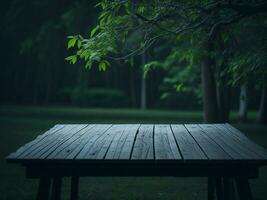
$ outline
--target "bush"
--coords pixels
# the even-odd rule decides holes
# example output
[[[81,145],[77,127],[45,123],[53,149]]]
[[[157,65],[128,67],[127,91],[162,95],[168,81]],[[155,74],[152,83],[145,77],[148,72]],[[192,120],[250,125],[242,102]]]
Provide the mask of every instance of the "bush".
[[[128,104],[128,99],[126,95],[123,91],[115,89],[105,88],[100,88],[86,89],[77,88],[70,90],[71,89],[66,89],[60,93],[62,97],[60,98],[62,99],[69,100],[72,105],[77,106],[98,107],[126,107]]]
[[[166,108],[176,109],[183,110],[198,110],[202,108],[202,106],[199,98],[194,92],[190,91],[184,91],[182,92],[176,92],[168,93],[164,99],[161,99],[161,107]]]

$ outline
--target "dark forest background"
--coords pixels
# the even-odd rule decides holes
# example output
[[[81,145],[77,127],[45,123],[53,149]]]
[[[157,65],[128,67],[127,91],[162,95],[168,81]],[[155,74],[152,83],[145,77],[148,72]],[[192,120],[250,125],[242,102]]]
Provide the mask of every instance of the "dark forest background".
[[[176,37],[160,39],[154,46],[146,51],[146,62],[156,61],[162,65],[151,69],[144,80],[144,57],[138,55],[134,57],[134,62],[127,60],[114,61],[108,60],[112,65],[104,71],[99,71],[97,62],[91,69],[85,69],[85,62],[80,59],[73,65],[66,61],[67,56],[74,55],[78,48],[68,49],[69,37],[80,34],[85,38],[91,38],[90,33],[98,23],[101,9],[95,6],[96,0],[10,0],[1,2],[0,7],[0,152],[0,200],[27,200],[34,199],[38,184],[36,180],[26,179],[24,168],[6,163],[5,157],[23,145],[37,137],[56,124],[140,123],[149,124],[169,124],[229,122],[243,132],[251,139],[267,149],[267,79],[266,75],[267,19],[266,15],[267,5],[264,0],[246,1],[233,1],[247,4],[249,13],[253,7],[256,11],[233,23],[222,26],[216,39],[210,41],[215,48],[209,48],[205,45],[207,25],[195,30],[189,31],[180,38]],[[105,200],[132,199],[164,200],[169,199],[207,199],[207,181],[204,177],[198,179],[170,177],[151,177],[147,178],[135,177],[100,177],[82,178],[80,185],[80,199],[101,199]],[[259,178],[251,180],[252,192],[257,200],[267,200],[267,167],[262,167]],[[140,43],[140,35],[138,31],[126,40],[131,44]],[[68,183],[63,185],[63,199],[67,199],[70,191]],[[259,6],[254,7],[253,2],[263,3],[265,10],[259,12]],[[187,4],[214,1],[178,1]],[[206,109],[203,100],[208,93]],[[206,88],[202,87],[204,81],[209,81]],[[222,68],[229,69],[231,73],[227,74]],[[222,71],[224,76],[220,76]],[[213,81],[208,80],[212,77]]]
[[[154,108],[188,110],[200,110],[202,106],[200,87],[200,77],[193,80],[194,89],[177,92],[168,82],[169,78],[169,71],[165,69],[155,69],[150,72],[145,81],[146,92],[142,92],[144,87],[142,77],[143,72],[139,66],[142,58],[137,58],[134,66],[124,62],[116,62],[112,63],[112,67],[108,68],[106,72],[99,72],[96,66],[89,70],[85,70],[84,63],[79,62],[75,65],[70,65],[65,59],[70,53],[67,49],[67,35],[80,34],[87,36],[92,28],[96,25],[96,21],[99,10],[95,7],[96,1],[80,0],[71,1],[69,0],[48,0],[44,1],[40,0],[12,0],[10,1],[2,1],[0,15],[0,42],[1,46],[0,53],[1,57],[0,90],[0,100],[2,104],[39,105],[58,105],[92,107],[105,107]],[[248,109],[257,110],[259,107],[261,91],[251,80],[248,85]],[[240,96],[240,87],[236,86],[232,88],[231,109],[238,109]],[[157,49],[160,53],[157,54],[157,59],[165,58],[164,52]],[[145,98],[145,106],[141,103],[143,98]],[[183,79],[188,79],[191,77],[183,77]]]

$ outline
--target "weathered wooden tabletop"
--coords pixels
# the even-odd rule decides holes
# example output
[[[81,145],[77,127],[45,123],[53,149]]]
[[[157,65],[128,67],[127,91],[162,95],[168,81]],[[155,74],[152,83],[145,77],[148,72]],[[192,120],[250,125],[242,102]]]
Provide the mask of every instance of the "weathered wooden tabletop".
[[[183,125],[171,124],[172,125],[162,124],[151,125],[143,124],[73,124],[69,125],[56,125],[49,130],[32,141],[19,148],[18,150],[7,157],[7,162],[28,163],[53,163],[68,162],[72,163],[79,162],[100,162],[107,161],[118,162],[125,161],[130,162],[140,161],[141,163],[152,162],[159,163],[167,161],[171,161],[177,163],[197,163],[195,164],[223,162],[224,164],[241,163],[261,165],[267,164],[267,150],[253,142],[238,130],[229,124],[187,124]]]
[[[253,142],[237,129],[228,124],[192,124],[178,125],[174,124],[168,125],[123,124],[119,125],[103,124],[84,124],[74,125],[57,125],[35,139],[21,147],[7,157],[7,162],[19,163],[26,167],[26,177],[39,179],[39,186],[36,198],[40,200],[49,200],[50,183],[53,178],[52,199],[60,200],[62,177],[71,176],[71,200],[78,200],[79,177],[84,176],[167,176],[190,177],[208,177],[208,199],[213,200],[215,193],[218,200],[229,200],[234,187],[231,181],[235,183],[240,200],[253,200],[248,180],[252,178],[257,178],[259,174],[259,167],[267,164],[267,150]]]

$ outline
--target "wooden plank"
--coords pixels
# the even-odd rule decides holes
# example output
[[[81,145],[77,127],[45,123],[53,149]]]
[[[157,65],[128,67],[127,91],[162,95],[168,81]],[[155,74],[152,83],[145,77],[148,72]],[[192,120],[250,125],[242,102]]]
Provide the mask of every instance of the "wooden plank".
[[[61,198],[62,181],[62,177],[54,177],[53,179],[52,192],[51,196],[51,200],[60,200]]]
[[[140,125],[136,124],[132,124],[134,125],[124,125],[114,126],[112,130],[111,130],[96,142],[90,150],[85,157],[85,158],[94,159],[102,159],[106,153],[106,155],[105,159],[126,159],[126,160],[130,159],[130,157],[134,142],[136,134]]]
[[[65,131],[54,143],[52,142],[49,148],[49,150],[44,150],[44,149],[40,152],[37,154],[42,155],[39,158],[43,159],[46,158],[52,153],[58,149],[61,150],[59,149],[64,149],[65,146],[64,145],[66,142],[71,141],[76,136],[80,137],[79,136],[83,134],[83,130],[88,127],[90,128],[93,125],[88,125],[89,124],[85,125],[79,125],[67,133]],[[38,157],[38,155],[36,155],[37,159]],[[42,151],[44,152],[42,153],[41,153]],[[61,147],[62,145],[62,148]]]
[[[246,135],[239,130],[234,127],[228,123],[224,123],[226,124],[215,124],[217,125],[221,125],[230,130],[231,131],[233,131],[233,134],[240,138],[247,140],[250,140]]]
[[[240,178],[236,178],[235,180],[237,188],[239,199],[246,200],[253,200],[252,195],[251,189],[249,184],[248,179]]]
[[[239,130],[233,126],[227,123],[224,126],[230,130],[230,132],[231,132],[240,138],[244,139],[245,141],[246,139],[246,143],[251,145],[257,152],[257,153],[261,154],[264,158],[267,158],[266,155],[267,157],[267,149],[257,144],[251,140],[244,134]]]
[[[116,132],[115,136],[114,136],[109,148],[106,154],[105,159],[118,159],[120,155],[120,153],[126,140],[128,136],[128,134],[132,127],[134,126],[134,131],[136,132],[138,127],[135,127],[137,125],[133,125],[125,124],[126,125],[122,125],[122,129],[120,131]]]
[[[179,150],[174,138],[170,125],[155,125],[154,131],[155,159],[158,160],[182,160],[182,158],[179,152]]]
[[[235,141],[239,143],[245,147],[248,151],[253,152],[259,156],[263,159],[267,159],[267,150],[264,148],[253,142],[248,138],[241,132],[237,129],[228,124],[215,124],[216,127],[221,130],[224,131],[227,136],[231,138]]]
[[[208,191],[207,197],[208,195],[208,200],[214,200],[215,198],[215,181],[214,177],[208,177],[208,189],[207,193]]]
[[[71,151],[70,150],[75,143],[78,143],[82,141],[88,134],[89,131],[90,133],[90,129],[91,129],[97,125],[91,124],[86,127],[78,132],[77,134],[73,135],[70,139],[66,140],[63,144],[59,145],[48,157],[47,155],[47,159],[63,159],[69,155]]]
[[[59,155],[58,154],[57,158],[63,159],[73,159],[77,158],[78,154],[85,148],[88,148],[87,145],[91,146],[92,142],[92,137],[93,137],[93,139],[101,136],[105,134],[106,131],[112,127],[112,125],[108,125],[104,126],[100,124],[99,124],[94,127],[85,135],[81,138],[81,140],[74,142],[71,146],[66,149],[67,154]],[[92,136],[93,134],[94,136]],[[80,157],[81,159],[81,156]]]
[[[187,129],[182,125],[171,125],[172,130],[177,143],[180,149],[182,156],[185,161],[200,160],[205,160],[209,159],[207,157],[192,136],[189,134]]]
[[[72,139],[75,135],[80,135],[81,131],[91,125],[77,125],[77,126],[68,132],[64,132],[61,136],[54,141],[53,141],[47,146],[38,152],[39,153],[34,154],[33,158],[44,159],[52,153],[57,149],[61,149],[61,145],[64,145],[66,141],[68,141]]]
[[[75,176],[76,177],[72,177],[71,180],[71,195],[70,200],[78,200],[79,192],[79,177]]]
[[[74,125],[68,130],[64,130],[63,128],[61,132],[60,130],[54,137],[49,137],[45,140],[43,141],[45,142],[36,149],[22,158],[26,159],[43,159],[46,157],[55,150],[58,146],[62,144],[67,140],[71,138],[74,134],[78,134],[77,133],[88,125]]]
[[[231,160],[232,158],[217,144],[206,135],[204,134],[202,129],[197,125],[192,124],[192,125],[189,124],[185,124],[186,129],[187,129],[192,136],[199,145],[204,152],[210,160]]]
[[[118,145],[118,149],[115,154],[115,158],[127,160],[129,160],[132,152],[134,143],[136,136],[137,133],[140,126],[140,124],[134,124],[129,127],[129,128],[125,130],[127,136],[123,143],[121,139],[121,142],[122,146]]]
[[[149,160],[153,160],[154,158],[154,150],[153,139],[154,125],[141,125],[141,126],[138,131],[134,145],[132,154],[131,159],[134,160],[145,160],[143,159]]]
[[[105,137],[99,142],[97,150],[95,154],[94,158],[100,160],[105,159],[107,153],[112,143],[114,138],[119,135],[124,131],[126,126],[124,125],[114,125],[112,130],[110,130],[106,137]]]
[[[33,140],[20,147],[16,152],[10,154],[7,158],[8,159],[13,159],[17,158],[26,151],[31,148],[35,145],[36,146],[43,140],[48,136],[54,134],[65,126],[66,125],[55,125],[44,133],[38,136]]]
[[[47,144],[48,146],[48,142],[46,141],[51,141],[55,140],[62,134],[66,131],[68,131],[74,128],[76,126],[70,125],[65,125],[64,127],[56,132],[56,134],[53,134],[49,135],[42,140],[36,143],[29,148],[21,154],[19,156],[20,159],[25,157],[31,153],[35,151],[37,151],[42,148],[46,146]]]
[[[223,186],[222,183],[222,177],[215,177],[215,182],[216,194],[217,200],[224,200]]]
[[[57,156],[57,158],[76,159],[84,159],[87,153],[92,147],[95,141],[103,135],[104,135],[107,130],[113,125],[109,124],[98,124],[88,131],[86,133],[80,140],[78,140],[70,145],[66,150],[66,151],[61,154],[62,155]]]
[[[230,189],[230,179],[227,177],[222,177],[222,183],[223,187],[224,199],[227,200],[231,200]]]
[[[91,143],[90,146],[86,145],[83,149],[76,157],[76,159],[98,159],[96,158],[100,150],[101,149],[104,142],[107,137],[111,136],[116,129],[116,125],[114,126],[110,126],[98,137],[93,138],[93,139],[89,137],[89,139],[87,143],[87,145],[89,141]]]
[[[237,142],[230,137],[223,131],[219,129],[215,126],[212,124],[200,124],[199,126],[203,129],[204,133],[220,146],[220,147],[224,149],[224,151],[228,153],[232,158],[239,160],[243,160],[252,159],[256,160],[260,158],[258,155],[253,152],[250,151],[245,147],[238,142]]]
[[[104,134],[112,125],[106,124],[98,124],[91,128],[90,130],[86,131],[86,133],[67,147],[66,149],[55,156],[55,159],[74,159],[84,148],[88,148],[91,147],[92,141],[95,138],[97,138]],[[89,145],[89,147],[84,147],[87,145]]]
[[[39,185],[36,198],[38,200],[48,200],[50,195],[50,189],[51,181],[50,177],[41,177],[39,181]]]

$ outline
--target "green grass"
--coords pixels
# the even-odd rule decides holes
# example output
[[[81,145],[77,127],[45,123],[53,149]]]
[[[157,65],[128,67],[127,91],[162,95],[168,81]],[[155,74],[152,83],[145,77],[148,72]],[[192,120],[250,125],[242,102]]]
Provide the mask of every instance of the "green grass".
[[[126,109],[88,109],[74,108],[52,107],[31,107],[9,106],[0,106],[0,171],[0,200],[13,200],[17,199],[24,200],[33,199],[37,188],[37,181],[33,180],[25,179],[23,167],[11,164],[7,165],[4,159],[9,153],[15,150],[21,145],[31,140],[38,135],[55,124],[60,123],[196,123],[202,121],[202,113],[199,111],[167,111],[153,110],[145,111]],[[80,188],[80,199],[104,200],[107,199],[136,199],[160,199],[196,200],[206,199],[206,194],[207,186],[205,178],[180,178],[168,177],[164,178],[158,177],[145,178],[137,177],[126,178],[110,177],[104,177],[102,178],[82,178]],[[254,124],[239,124],[235,123],[234,125],[239,128],[251,138],[263,146],[267,147],[267,127]],[[267,183],[267,169],[263,168],[260,172],[260,179],[250,181],[255,199],[262,200],[267,199],[267,193],[266,189]],[[69,187],[69,179],[65,178],[63,189],[64,199],[68,199]],[[256,112],[249,112],[250,121],[255,120]],[[231,113],[231,120],[236,121],[237,113]]]

